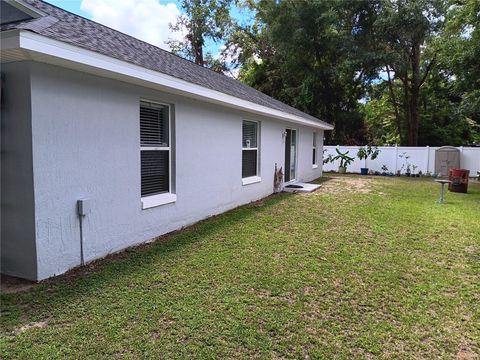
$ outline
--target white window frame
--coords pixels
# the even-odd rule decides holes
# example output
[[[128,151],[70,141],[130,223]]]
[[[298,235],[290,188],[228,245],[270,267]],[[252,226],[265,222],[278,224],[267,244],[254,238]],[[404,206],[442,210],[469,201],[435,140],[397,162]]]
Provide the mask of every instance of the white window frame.
[[[139,108],[142,102],[152,103],[168,107],[168,147],[162,147],[140,146],[140,153],[143,151],[149,151],[153,150],[164,151],[168,151],[169,155],[168,157],[169,165],[168,163],[169,171],[169,191],[164,193],[149,195],[141,197],[142,209],[146,209],[175,202],[176,202],[176,194],[172,190],[172,146],[173,142],[172,137],[172,108],[171,104],[161,102],[143,98],[141,98],[139,102]],[[140,125],[140,118],[139,123]],[[141,168],[140,173],[141,175]]]
[[[241,124],[242,126],[241,140],[242,162],[243,167],[243,150],[250,151],[257,150],[256,169],[256,175],[247,177],[243,177],[242,173],[242,185],[248,185],[261,182],[260,169],[260,122],[255,120],[243,119]],[[257,123],[257,142],[256,147],[243,147],[243,123],[245,122]]]
[[[312,140],[313,141],[312,146],[313,144],[312,151],[312,155],[314,150],[315,152],[315,160],[314,162],[312,158],[312,168],[314,169],[318,168],[318,142],[317,144],[318,138],[318,133],[315,131],[313,131]]]

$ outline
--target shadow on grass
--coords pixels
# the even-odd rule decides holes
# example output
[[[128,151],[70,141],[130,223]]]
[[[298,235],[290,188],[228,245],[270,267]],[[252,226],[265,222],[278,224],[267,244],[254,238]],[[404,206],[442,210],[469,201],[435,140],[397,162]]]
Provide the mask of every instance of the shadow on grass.
[[[2,305],[0,322],[4,331],[29,318],[42,318],[56,312],[58,308],[72,301],[76,301],[93,295],[101,296],[102,290],[112,285],[119,279],[126,277],[133,277],[154,262],[172,256],[186,246],[216,234],[220,234],[227,228],[252,217],[288,199],[292,195],[283,193],[270,196],[255,202],[238,207],[229,211],[206,219],[183,229],[162,236],[149,243],[134,247],[93,262],[82,268],[73,269],[63,275],[43,281],[22,292],[0,295]]]

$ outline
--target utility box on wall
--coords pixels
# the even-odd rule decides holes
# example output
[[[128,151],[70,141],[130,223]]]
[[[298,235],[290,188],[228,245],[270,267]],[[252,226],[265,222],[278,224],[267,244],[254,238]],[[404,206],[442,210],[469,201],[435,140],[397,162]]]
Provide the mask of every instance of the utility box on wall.
[[[445,177],[449,175],[449,170],[453,168],[460,168],[460,150],[454,147],[447,146],[439,148],[435,152],[435,173]]]
[[[86,216],[90,211],[90,200],[88,199],[81,199],[77,201],[77,211],[79,216]]]

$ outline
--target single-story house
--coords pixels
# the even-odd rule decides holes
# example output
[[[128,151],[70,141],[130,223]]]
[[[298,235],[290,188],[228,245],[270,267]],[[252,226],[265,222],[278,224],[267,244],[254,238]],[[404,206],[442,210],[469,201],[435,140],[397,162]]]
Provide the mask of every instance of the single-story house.
[[[33,280],[41,280],[64,272],[83,263],[149,240],[203,219],[269,195],[273,192],[275,167],[284,168],[285,183],[315,179],[322,175],[321,157],[325,130],[332,130],[331,125],[291,107],[231,78],[202,67],[142,41],[38,0],[1,0],[1,272]]]

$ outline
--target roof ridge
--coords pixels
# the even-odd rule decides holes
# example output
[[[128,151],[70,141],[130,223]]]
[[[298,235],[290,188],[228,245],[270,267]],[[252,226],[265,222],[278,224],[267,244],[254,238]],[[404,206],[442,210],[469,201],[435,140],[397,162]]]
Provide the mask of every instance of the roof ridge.
[[[89,22],[91,22],[120,34],[127,36],[132,39],[136,41],[140,41],[148,46],[153,48],[158,49],[168,54],[176,57],[182,60],[199,67],[200,68],[205,69],[215,74],[229,78],[239,82],[243,84],[242,82],[234,78],[221,73],[215,71],[210,68],[200,65],[191,60],[190,60],[172,52],[133,36],[96,21],[74,13],[64,9],[54,4],[52,4],[45,0],[33,0],[34,1],[38,1],[43,3],[49,6],[51,6],[62,12],[68,13],[70,15],[81,18]],[[25,0],[30,3],[32,0]],[[51,15],[49,16],[56,17]]]
[[[167,54],[175,57],[190,64],[194,65],[200,69],[203,69],[208,71],[216,76],[220,76],[229,80],[232,80],[237,82],[243,86],[254,90],[260,94],[268,97],[281,104],[286,105],[296,110],[300,111],[302,110],[297,109],[258,90],[244,83],[237,79],[215,71],[207,67],[198,64],[188,59],[182,57],[174,53],[140,39],[128,34],[93,20],[80,15],[76,14],[52,4],[45,0],[25,0],[28,2],[40,2],[53,7],[60,11],[68,14],[72,16],[77,17],[96,24],[104,28],[106,28],[116,33],[118,33],[128,37],[136,41],[142,42],[144,44],[155,49],[158,49]],[[51,13],[50,16],[55,17]]]

